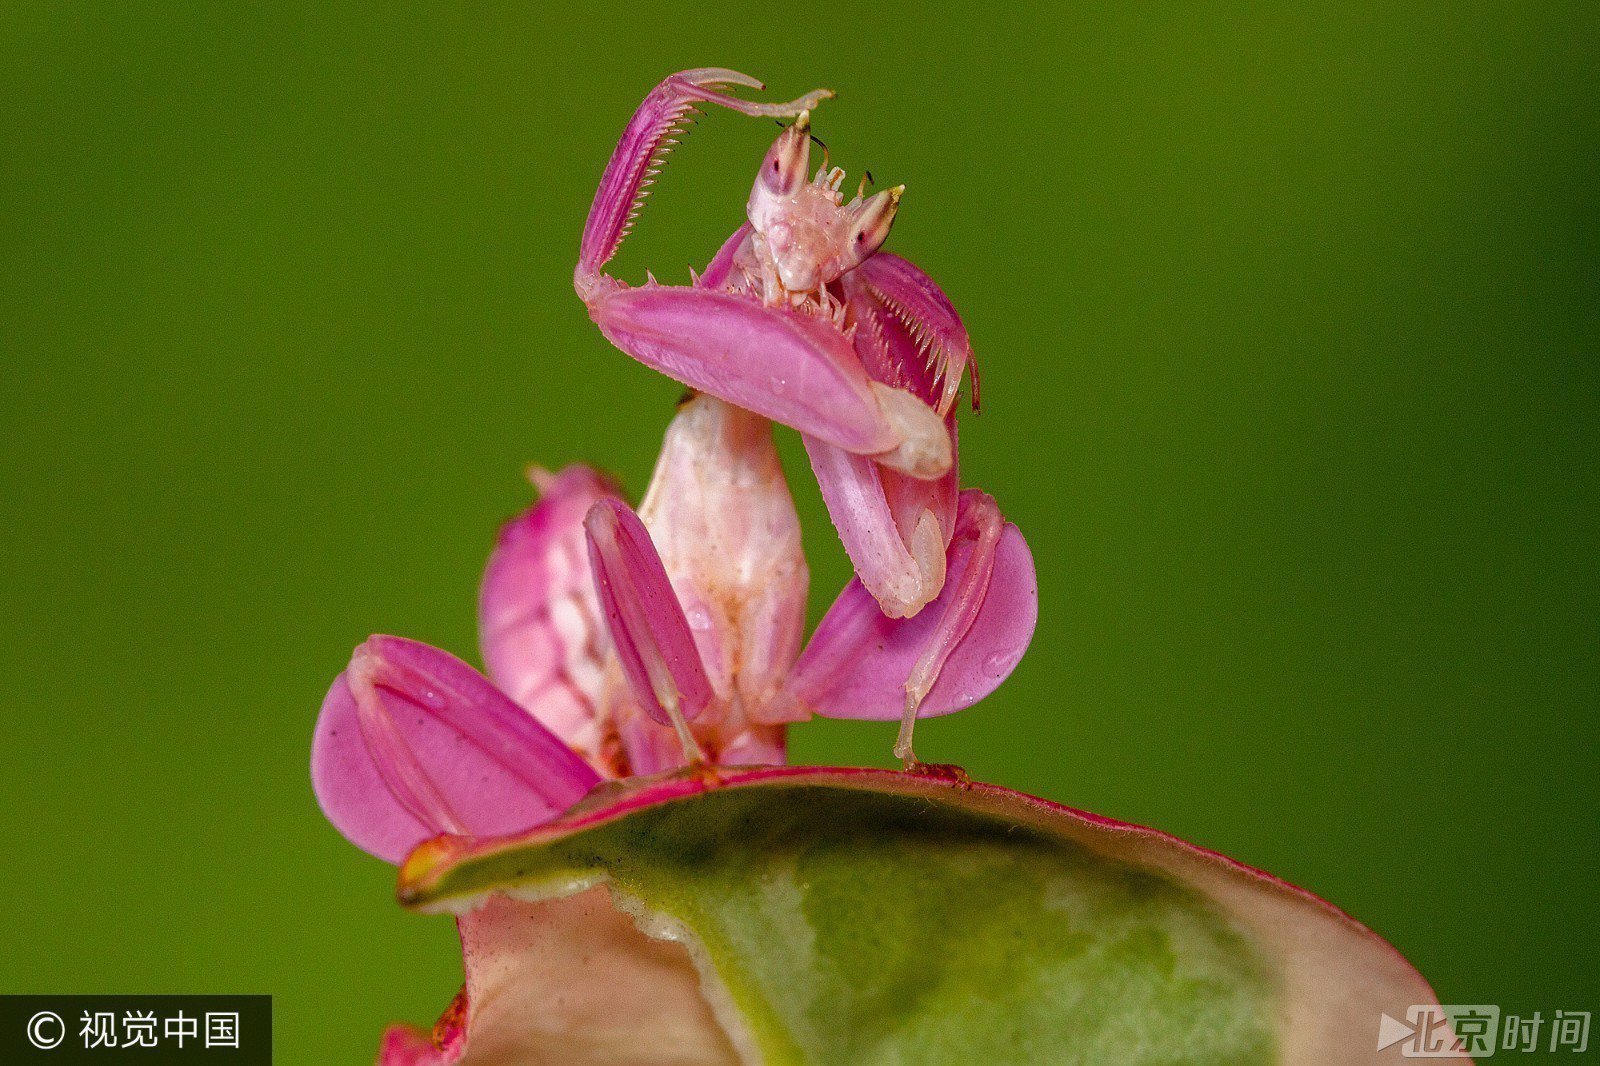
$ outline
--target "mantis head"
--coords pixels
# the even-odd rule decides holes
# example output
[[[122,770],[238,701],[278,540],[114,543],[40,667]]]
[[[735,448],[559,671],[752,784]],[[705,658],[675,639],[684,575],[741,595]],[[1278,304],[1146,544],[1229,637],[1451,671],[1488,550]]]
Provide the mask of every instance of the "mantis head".
[[[890,231],[904,189],[903,185],[864,198],[865,180],[856,197],[846,204],[840,190],[846,174],[840,167],[829,168],[824,147],[824,161],[808,182],[811,142],[809,112],[802,112],[793,124],[784,129],[765,156],[747,204],[747,216],[758,237],[756,246],[764,273],[774,276],[789,293],[814,293],[868,259],[882,246]]]

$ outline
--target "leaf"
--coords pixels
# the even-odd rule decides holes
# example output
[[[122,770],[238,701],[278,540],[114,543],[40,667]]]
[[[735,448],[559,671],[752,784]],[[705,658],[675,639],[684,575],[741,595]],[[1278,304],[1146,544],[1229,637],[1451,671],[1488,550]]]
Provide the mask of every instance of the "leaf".
[[[745,1061],[771,1063],[1122,1063],[1367,1063],[1386,1060],[1373,1052],[1381,1012],[1404,1018],[1407,1005],[1436,1001],[1426,982],[1386,943],[1339,910],[1284,882],[1169,837],[949,774],[795,767],[693,774],[606,784],[560,819],[519,837],[483,842],[444,837],[420,846],[402,869],[399,897],[413,908],[461,913],[468,961],[467,1063],[547,1061],[552,1026],[562,1031],[561,1061],[651,1062],[690,1039],[708,1050],[727,1039]],[[596,898],[601,883],[644,932],[684,943],[677,980],[650,987],[605,976],[631,957],[663,959],[661,943],[611,930],[574,950],[518,952],[492,926],[553,920],[543,909]],[[698,967],[724,1035],[708,1032],[709,1012],[662,1011],[662,1003],[682,994],[685,957]],[[605,1033],[563,1020],[564,996],[580,1003],[611,988]],[[516,1012],[493,1006],[532,980],[545,990],[537,1004]],[[628,1032],[630,1052],[611,1042],[618,1029]]]

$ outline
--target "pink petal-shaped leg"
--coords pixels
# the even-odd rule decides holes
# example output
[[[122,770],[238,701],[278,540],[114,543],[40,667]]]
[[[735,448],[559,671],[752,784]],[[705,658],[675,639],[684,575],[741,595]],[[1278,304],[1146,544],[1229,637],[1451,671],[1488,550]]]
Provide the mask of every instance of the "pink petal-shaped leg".
[[[946,584],[937,599],[913,619],[891,619],[884,616],[859,580],[852,580],[826,614],[792,672],[790,693],[804,705],[826,717],[885,720],[943,715],[968,707],[993,691],[1016,667],[1031,640],[1037,618],[1037,586],[1031,553],[1018,529],[1002,519],[991,498],[973,489],[962,493],[960,513],[948,555]]]
[[[967,638],[988,596],[994,569],[997,545],[1006,525],[991,496],[971,489],[958,502],[957,530],[950,547],[966,554],[964,564],[955,571],[951,597],[905,683],[906,697],[901,729],[893,752],[910,766],[916,760],[911,746],[914,726],[921,705],[943,671],[954,651]]]
[[[699,654],[687,620],[649,535],[638,516],[619,500],[607,499],[595,503],[584,520],[597,594],[622,671],[640,707],[660,724],[673,726],[691,762],[703,758],[686,724],[710,703],[715,694]]]
[[[620,498],[615,485],[588,466],[572,465],[555,474],[535,469],[531,475],[541,494],[539,502],[502,526],[479,592],[480,643],[490,679],[604,773],[600,703],[604,667],[610,644],[600,615],[588,559],[583,520],[592,504],[602,498]]]
[[[887,253],[879,253],[845,276],[843,282],[857,356],[872,380],[942,411],[952,450],[950,469],[934,480],[911,478],[858,455],[851,455],[813,437],[806,437],[807,450],[823,496],[860,580],[889,617],[912,617],[941,591],[945,580],[944,550],[952,531],[957,490],[956,431],[953,400],[971,356],[966,331],[946,297],[929,278],[909,262]]]
[[[970,366],[972,375],[972,403],[975,410],[978,403],[977,367],[967,332],[950,300],[926,274],[906,259],[881,251],[842,278],[845,295],[855,327],[855,347],[869,374],[877,381],[911,392],[943,415],[952,410],[963,374]]]
[[[853,454],[806,435],[804,443],[823,498],[860,582],[890,618],[912,618],[939,594],[946,580],[946,548],[954,522],[956,471],[954,465],[944,477],[930,480],[912,479],[886,469],[872,459]]]
[[[599,781],[598,775],[563,743],[468,665],[441,650],[403,638],[375,636],[357,649],[347,670],[336,679],[324,702],[313,738],[312,777],[317,798],[329,820],[355,845],[387,861],[399,863],[417,843],[440,834],[493,835],[530,828],[567,809]]]
[[[598,186],[585,227],[574,281],[580,295],[587,300],[589,291],[600,282],[600,272],[624,239],[661,164],[687,123],[698,113],[697,104],[712,103],[752,116],[791,117],[810,109],[833,94],[828,90],[816,90],[790,102],[763,104],[740,99],[718,90],[728,85],[762,89],[764,84],[746,75],[727,69],[705,68],[674,73],[655,87],[638,107],[613,152]]]
[[[650,285],[638,289],[619,288],[590,304],[591,315],[605,336],[621,350],[648,366],[690,386],[856,454],[872,455],[918,478],[934,478],[948,471],[952,460],[950,441],[940,416],[913,395],[870,379],[853,347],[831,322],[784,308],[764,306],[750,297],[702,288]]]

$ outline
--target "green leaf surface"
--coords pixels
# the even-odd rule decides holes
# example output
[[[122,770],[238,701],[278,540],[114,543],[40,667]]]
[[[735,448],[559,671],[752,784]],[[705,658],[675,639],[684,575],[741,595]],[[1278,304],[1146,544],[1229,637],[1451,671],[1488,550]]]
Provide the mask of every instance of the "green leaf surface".
[[[682,941],[704,982],[705,995],[739,1059],[769,1063],[1246,1063],[1371,1061],[1379,1011],[1433,1000],[1427,986],[1387,945],[1345,916],[1292,887],[1167,837],[958,778],[870,771],[788,769],[739,772],[717,779],[679,777],[606,788],[556,823],[514,840],[473,844],[444,840],[420,848],[402,872],[401,899],[420,908],[468,912],[502,892],[530,902],[574,895],[602,884],[648,935]],[[513,1057],[473,1058],[479,1039],[469,1016],[466,1061],[518,1061]],[[584,1042],[584,1026],[571,1025],[563,1039]],[[501,1031],[492,1040],[503,1051],[517,1044]],[[516,1027],[516,1017],[502,1010],[496,1025]],[[567,981],[585,981],[580,963]]]

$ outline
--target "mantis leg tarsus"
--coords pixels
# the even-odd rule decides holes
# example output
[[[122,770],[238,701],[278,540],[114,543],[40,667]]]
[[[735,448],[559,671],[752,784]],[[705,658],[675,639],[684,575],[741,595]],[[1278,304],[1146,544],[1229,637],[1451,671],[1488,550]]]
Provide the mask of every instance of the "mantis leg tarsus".
[[[975,489],[962,494],[968,504],[956,531],[958,536],[971,538],[973,542],[971,558],[960,576],[952,597],[943,608],[943,614],[905,682],[906,701],[894,754],[905,761],[908,770],[918,765],[912,745],[915,723],[922,703],[937,682],[946,661],[966,636],[983,605],[994,569],[996,547],[1005,523],[992,498]]]

